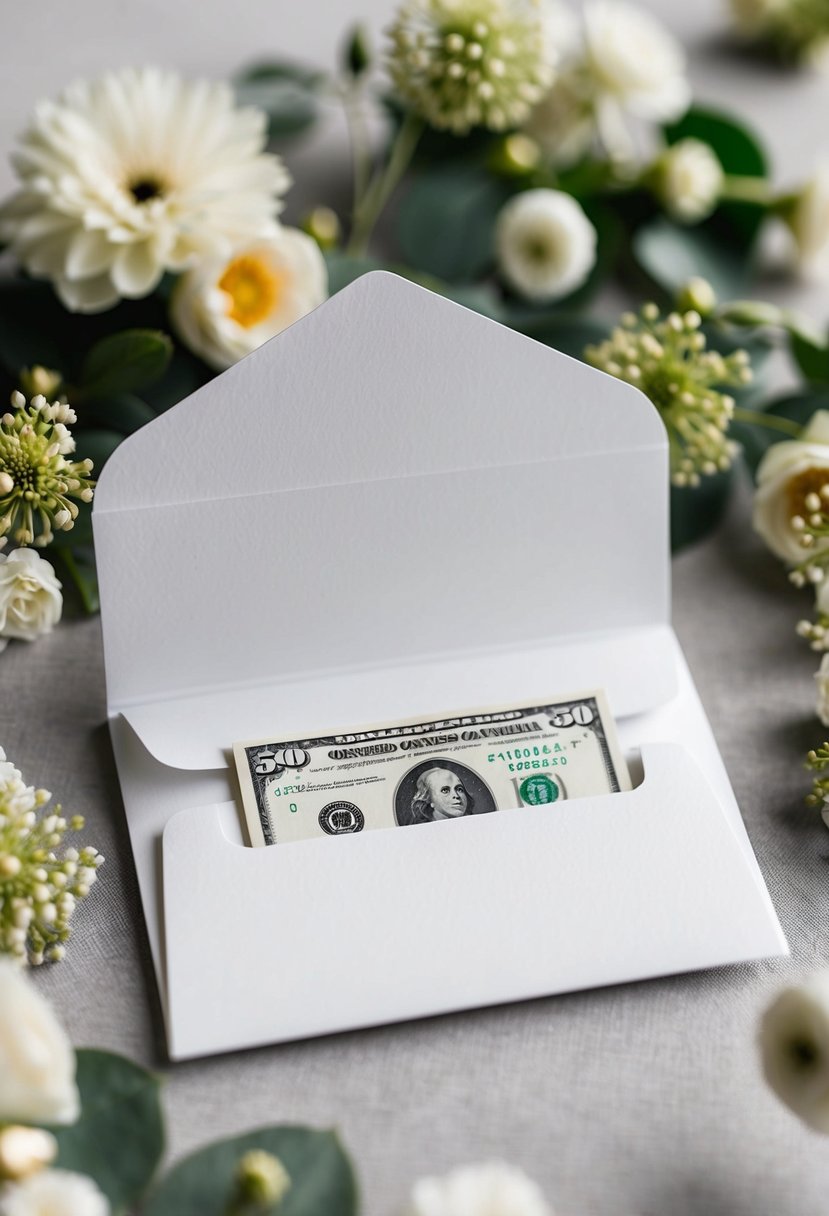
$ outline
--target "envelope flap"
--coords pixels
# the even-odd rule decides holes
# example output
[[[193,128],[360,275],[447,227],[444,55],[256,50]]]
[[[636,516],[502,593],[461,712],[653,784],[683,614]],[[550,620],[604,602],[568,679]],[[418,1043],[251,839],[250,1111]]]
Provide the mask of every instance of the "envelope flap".
[[[103,471],[95,498],[95,513],[291,489],[543,461],[555,457],[663,445],[665,436],[655,410],[639,391],[395,275],[375,271],[359,280],[120,445]]]

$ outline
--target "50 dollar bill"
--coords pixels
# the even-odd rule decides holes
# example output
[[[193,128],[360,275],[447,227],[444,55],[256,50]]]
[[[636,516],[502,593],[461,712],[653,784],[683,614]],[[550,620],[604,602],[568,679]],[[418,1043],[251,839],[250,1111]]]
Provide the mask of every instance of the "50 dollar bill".
[[[452,819],[526,806],[549,810],[563,800],[630,789],[630,779],[603,691],[599,690],[545,703],[470,712],[433,719],[419,719],[310,738],[237,742],[233,747],[250,844],[262,845]]]

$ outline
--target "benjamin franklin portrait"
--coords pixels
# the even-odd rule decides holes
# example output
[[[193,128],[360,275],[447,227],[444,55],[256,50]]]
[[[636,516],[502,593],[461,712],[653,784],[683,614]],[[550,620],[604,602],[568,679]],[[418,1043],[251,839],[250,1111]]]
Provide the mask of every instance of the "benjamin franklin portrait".
[[[420,763],[407,772],[398,785],[394,805],[397,824],[401,826],[459,818],[470,815],[497,811],[497,806],[491,792],[484,781],[472,770],[454,760],[434,757]]]

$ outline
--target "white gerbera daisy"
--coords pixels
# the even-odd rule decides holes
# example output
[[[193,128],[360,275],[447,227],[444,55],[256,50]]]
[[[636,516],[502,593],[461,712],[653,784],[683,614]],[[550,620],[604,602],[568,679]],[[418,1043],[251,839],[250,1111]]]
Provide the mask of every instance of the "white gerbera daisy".
[[[171,319],[182,341],[216,370],[223,370],[293,323],[325,300],[327,293],[327,268],[317,243],[301,230],[281,226],[275,237],[236,250],[230,259],[207,260],[182,276],[175,288],[171,303]]]
[[[40,102],[12,160],[22,187],[0,210],[0,235],[30,274],[52,280],[63,303],[72,311],[95,312],[114,305],[120,297],[142,297],[154,289],[165,270],[180,271],[201,257],[226,255],[234,246],[273,235],[289,177],[279,158],[262,152],[266,141],[266,115],[255,108],[237,108],[227,84],[184,80],[172,72],[150,68],[125,70],[71,85],[58,100]]]

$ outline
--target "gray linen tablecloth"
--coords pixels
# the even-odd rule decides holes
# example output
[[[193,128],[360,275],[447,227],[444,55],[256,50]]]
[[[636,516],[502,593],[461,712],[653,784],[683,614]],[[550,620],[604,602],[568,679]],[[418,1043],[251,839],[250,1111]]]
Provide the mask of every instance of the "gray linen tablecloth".
[[[800,1126],[763,1085],[755,1047],[756,1018],[775,988],[825,963],[829,834],[802,800],[808,781],[801,758],[824,735],[813,714],[815,660],[792,629],[808,606],[750,532],[748,492],[742,491],[720,532],[674,563],[674,618],[792,952],[793,957],[339,1036],[166,1068],[158,1003],[107,729],[99,622],[71,620],[32,647],[16,642],[0,657],[0,743],[32,782],[54,789],[67,809],[87,815],[86,836],[108,857],[101,880],[77,918],[77,937],[62,965],[42,969],[36,981],[55,1004],[76,1043],[117,1050],[164,1071],[171,1158],[222,1135],[278,1120],[339,1127],[356,1160],[369,1216],[398,1210],[414,1177],[493,1156],[517,1163],[540,1181],[561,1216],[692,1216],[804,1216],[829,1210],[829,1145]],[[224,0],[208,8],[190,3],[164,7],[164,22],[149,3],[114,9],[93,0],[68,6],[6,6],[0,17],[0,35],[14,10],[17,74],[1,87],[4,143],[37,97],[75,75],[122,63],[153,60],[217,74],[273,47],[329,57],[345,15],[331,2],[300,6]],[[699,96],[738,107],[767,133],[785,181],[804,175],[821,143],[829,82],[733,65],[716,38],[723,12],[716,0],[695,5],[651,4],[687,40]],[[780,298],[795,299],[826,320],[825,292],[771,287]],[[361,8],[378,23],[392,7],[388,0],[374,0]],[[215,875],[217,901],[241,898]],[[48,14],[52,35],[44,39],[41,25]]]

